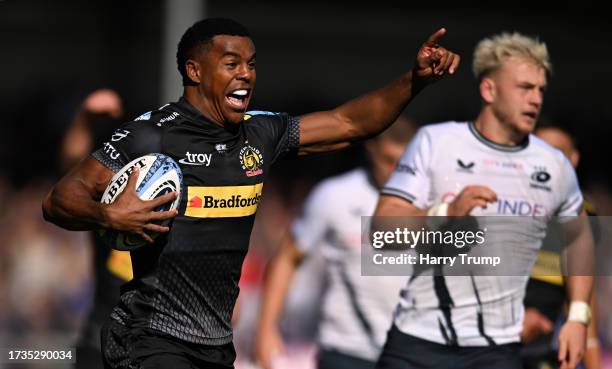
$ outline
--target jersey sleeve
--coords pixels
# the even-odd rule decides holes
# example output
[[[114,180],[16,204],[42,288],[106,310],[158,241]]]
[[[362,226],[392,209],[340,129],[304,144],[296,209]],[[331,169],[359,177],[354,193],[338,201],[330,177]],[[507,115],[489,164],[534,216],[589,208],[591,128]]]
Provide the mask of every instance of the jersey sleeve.
[[[560,205],[557,211],[556,215],[560,217],[569,216],[576,216],[583,210],[583,198],[575,171],[567,159],[563,158],[563,171],[562,169],[563,176],[561,179],[563,185],[561,186],[562,190],[561,192],[562,196]]]
[[[329,221],[327,213],[331,199],[326,185],[323,184],[316,187],[307,198],[300,214],[293,222],[292,227],[292,232],[297,248],[304,253],[307,254],[311,252],[321,244],[327,232]]]
[[[421,128],[415,137],[408,146],[396,166],[391,176],[381,191],[382,194],[396,196],[404,199],[410,202],[418,208],[425,208],[429,206],[428,199],[431,188],[430,167],[432,148],[431,138],[426,129]]]
[[[272,163],[280,158],[288,154],[296,154],[299,147],[299,118],[291,116],[285,113],[275,113],[264,111],[250,111],[245,114],[250,117],[246,122],[249,124],[255,124],[263,129],[263,134],[265,134],[267,139],[272,141],[273,147],[273,152]],[[249,119],[253,119],[253,123],[248,122]]]
[[[152,122],[144,120],[138,120],[125,123],[119,128],[96,150],[91,155],[114,172],[118,171],[132,160],[140,156],[155,152],[161,152],[161,144],[162,128],[158,127]]]

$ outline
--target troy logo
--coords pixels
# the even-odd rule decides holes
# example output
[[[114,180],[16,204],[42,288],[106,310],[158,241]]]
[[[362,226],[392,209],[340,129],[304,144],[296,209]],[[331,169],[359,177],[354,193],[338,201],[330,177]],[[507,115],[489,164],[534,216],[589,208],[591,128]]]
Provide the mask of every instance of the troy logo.
[[[198,166],[204,165],[208,167],[210,165],[212,157],[212,154],[194,153],[186,152],[186,157],[182,159],[179,160],[179,163],[187,165]]]

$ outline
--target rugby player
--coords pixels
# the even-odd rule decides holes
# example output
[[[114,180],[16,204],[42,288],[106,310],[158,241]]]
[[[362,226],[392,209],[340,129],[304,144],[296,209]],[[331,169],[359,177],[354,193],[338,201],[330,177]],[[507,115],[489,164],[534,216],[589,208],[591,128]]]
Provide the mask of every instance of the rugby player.
[[[238,282],[264,180],[273,162],[284,156],[317,153],[345,148],[354,142],[377,135],[393,122],[414,96],[428,84],[457,70],[460,57],[437,44],[446,31],[440,28],[418,50],[413,69],[385,87],[359,97],[331,110],[312,113],[299,117],[267,112],[247,112],[256,79],[256,57],[254,44],[245,27],[229,19],[208,19],[196,23],[184,33],[178,45],[177,60],[185,89],[180,100],[144,114],[123,126],[99,149],[58,182],[43,201],[44,218],[66,229],[77,230],[109,228],[139,235],[152,244],[131,252],[134,279],[122,287],[121,297],[102,333],[104,364],[110,368],[189,367],[232,368],[235,357],[230,320],[238,292]],[[131,176],[125,191],[110,205],[99,204],[99,200],[112,175],[132,159],[151,152],[159,152],[170,156],[180,163],[184,178],[183,196],[178,211],[154,212],[156,207],[176,198],[176,193],[170,193],[151,201],[140,201],[134,190],[138,170]],[[173,218],[172,228],[157,225],[155,221]],[[154,241],[146,231],[167,233]]]
[[[541,109],[550,65],[546,44],[517,33],[505,33],[481,40],[474,51],[473,70],[478,81],[482,107],[475,120],[467,122],[449,122],[426,126],[420,130],[401,158],[398,167],[411,170],[396,170],[383,188],[375,215],[411,216],[436,215],[444,216],[489,215],[525,216],[530,218],[560,216],[570,220],[583,213],[583,199],[574,170],[563,154],[531,134]],[[425,274],[413,276],[402,292],[392,326],[376,368],[521,368],[519,344],[524,312],[523,301],[528,276],[452,276]],[[574,368],[579,362],[584,351],[593,276],[568,276],[568,295],[571,302],[569,318],[560,331],[558,359],[563,369]],[[528,236],[518,251],[530,261],[535,259],[545,233]],[[582,226],[567,235],[570,240],[586,239],[591,246],[589,223],[581,221]],[[515,239],[520,236],[523,229],[503,225],[496,231]]]
[[[324,256],[327,281],[318,330],[318,369],[373,369],[391,322],[391,316],[401,288],[405,283],[407,277],[365,277],[361,275],[361,216],[372,216],[377,202],[379,190],[389,177],[404,149],[416,130],[415,124],[402,116],[391,127],[375,138],[365,143],[369,165],[326,180],[316,186],[305,202],[301,215],[294,221],[291,233],[268,267],[262,293],[262,304],[256,339],[256,359],[264,369],[271,369],[273,356],[281,354],[283,345],[278,327],[283,305],[294,273],[306,257],[319,253]]]

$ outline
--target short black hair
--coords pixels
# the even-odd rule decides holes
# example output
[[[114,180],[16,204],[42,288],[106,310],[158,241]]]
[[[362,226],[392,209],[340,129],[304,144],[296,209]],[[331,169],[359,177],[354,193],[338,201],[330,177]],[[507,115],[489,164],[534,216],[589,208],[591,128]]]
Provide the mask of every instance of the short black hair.
[[[182,77],[184,86],[194,84],[187,75],[185,67],[186,61],[194,57],[195,53],[199,48],[210,44],[214,36],[219,35],[245,36],[250,37],[248,30],[241,24],[231,19],[221,18],[209,18],[197,22],[190,27],[183,35],[179,43],[176,56],[178,69]]]

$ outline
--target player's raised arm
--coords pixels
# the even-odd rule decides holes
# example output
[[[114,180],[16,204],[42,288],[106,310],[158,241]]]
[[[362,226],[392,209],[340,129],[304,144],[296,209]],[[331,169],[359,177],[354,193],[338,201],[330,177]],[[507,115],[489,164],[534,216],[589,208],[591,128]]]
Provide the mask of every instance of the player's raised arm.
[[[445,34],[446,30],[441,28],[427,39],[417,53],[414,67],[395,81],[382,88],[356,98],[332,110],[306,114],[300,118],[300,155],[336,150],[346,147],[353,142],[374,136],[384,130],[393,122],[414,96],[428,84],[433,82],[447,74],[454,74],[459,64],[460,56],[439,45],[438,41]]]

